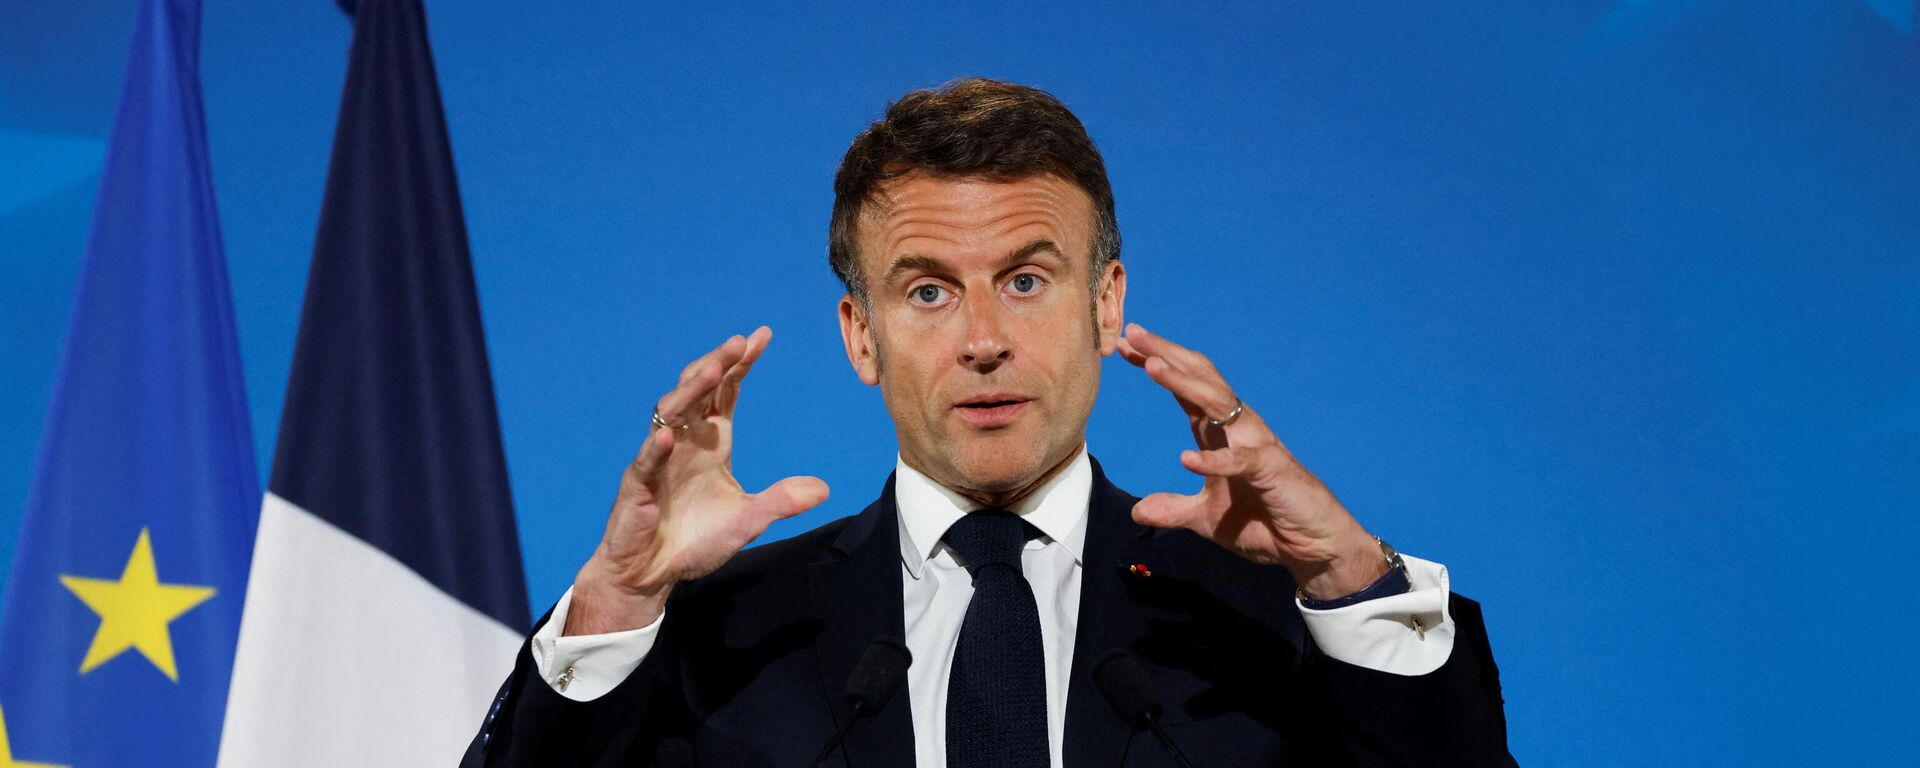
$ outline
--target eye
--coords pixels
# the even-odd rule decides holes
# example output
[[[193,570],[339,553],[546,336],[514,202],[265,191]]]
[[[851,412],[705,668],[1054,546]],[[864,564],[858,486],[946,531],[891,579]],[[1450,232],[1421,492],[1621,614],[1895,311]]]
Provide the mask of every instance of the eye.
[[[1021,274],[1012,279],[1010,285],[1016,293],[1025,294],[1030,294],[1037,290],[1040,286],[1040,281],[1037,275],[1029,274]]]
[[[939,303],[945,294],[945,289],[937,285],[931,284],[923,284],[913,289],[910,294],[913,301],[926,305],[931,305]]]

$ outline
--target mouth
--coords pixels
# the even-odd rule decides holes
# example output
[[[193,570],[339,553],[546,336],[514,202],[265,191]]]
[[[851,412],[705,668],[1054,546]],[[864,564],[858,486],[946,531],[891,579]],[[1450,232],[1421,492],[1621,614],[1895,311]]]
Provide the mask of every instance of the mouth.
[[[960,418],[976,428],[985,429],[997,429],[1011,424],[1032,400],[1030,398],[1006,393],[986,393],[965,399],[955,405],[953,410]]]

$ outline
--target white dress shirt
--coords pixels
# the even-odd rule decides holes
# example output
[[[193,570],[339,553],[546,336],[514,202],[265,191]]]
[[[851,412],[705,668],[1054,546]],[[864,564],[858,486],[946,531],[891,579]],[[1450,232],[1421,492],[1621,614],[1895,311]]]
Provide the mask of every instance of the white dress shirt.
[[[907,647],[913,655],[907,681],[918,768],[945,768],[946,686],[961,625],[973,591],[971,576],[941,539],[949,526],[980,505],[936,483],[898,460],[895,483]],[[1067,468],[1010,509],[1044,534],[1027,543],[1022,555],[1023,572],[1033,590],[1039,616],[1046,677],[1049,746],[1052,768],[1062,768],[1066,699],[1077,623],[1092,469],[1084,447]],[[1452,650],[1455,626],[1447,609],[1448,577],[1444,566],[1404,555],[1413,591],[1323,612],[1299,607],[1316,645],[1330,657],[1378,671],[1407,675],[1426,674],[1442,665]],[[531,649],[538,674],[562,696],[583,702],[600,697],[624,680],[650,651],[664,616],[645,628],[597,635],[562,637],[572,590],[560,598],[549,620],[532,638]]]

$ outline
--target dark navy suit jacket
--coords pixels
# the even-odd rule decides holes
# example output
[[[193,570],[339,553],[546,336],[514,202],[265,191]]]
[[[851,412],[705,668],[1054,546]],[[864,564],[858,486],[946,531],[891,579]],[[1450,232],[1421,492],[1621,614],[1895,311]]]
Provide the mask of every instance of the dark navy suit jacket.
[[[1498,676],[1477,603],[1454,595],[1450,608],[1458,629],[1450,660],[1429,675],[1410,677],[1368,670],[1327,657],[1314,648],[1293,600],[1294,583],[1284,567],[1255,565],[1190,532],[1154,530],[1131,522],[1135,498],[1111,484],[1095,461],[1063,747],[1067,768],[1172,765],[1151,735],[1134,733],[1115,715],[1094,684],[1091,665],[1109,649],[1129,649],[1149,663],[1170,736],[1197,766],[1437,765],[1510,766]],[[848,712],[841,697],[849,671],[874,636],[905,636],[897,516],[891,478],[878,500],[859,513],[789,539],[745,550],[712,575],[675,587],[655,647],[626,681],[593,702],[575,702],[557,694],[539,676],[526,645],[462,766],[808,766]],[[915,750],[909,698],[903,689],[883,710],[855,727],[830,765],[911,768]],[[1128,572],[1134,562],[1148,565],[1149,577]]]

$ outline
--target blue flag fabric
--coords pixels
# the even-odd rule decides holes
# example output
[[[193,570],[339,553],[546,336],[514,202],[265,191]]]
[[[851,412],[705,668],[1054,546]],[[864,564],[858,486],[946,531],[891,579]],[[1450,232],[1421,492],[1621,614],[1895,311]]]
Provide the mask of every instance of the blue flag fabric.
[[[268,490],[396,558],[442,590],[510,628],[521,629],[530,622],[524,576],[460,196],[420,0],[362,0],[347,9],[355,14],[354,38],[288,392]]]
[[[219,762],[224,768],[434,765],[456,762],[515,657],[530,618],[500,431],[452,154],[419,0],[359,0],[354,6],[354,35],[302,317],[271,476],[262,508]]]
[[[0,765],[13,761],[65,766],[207,766],[216,755],[258,510],[258,485],[226,272],[208,163],[198,74],[199,0],[148,0],[141,5],[73,312],[0,616]]]

